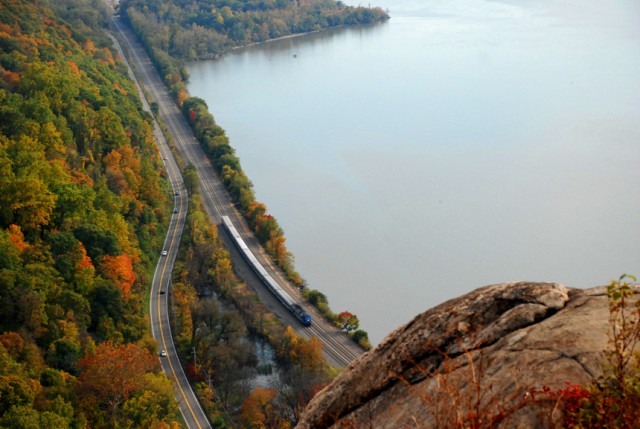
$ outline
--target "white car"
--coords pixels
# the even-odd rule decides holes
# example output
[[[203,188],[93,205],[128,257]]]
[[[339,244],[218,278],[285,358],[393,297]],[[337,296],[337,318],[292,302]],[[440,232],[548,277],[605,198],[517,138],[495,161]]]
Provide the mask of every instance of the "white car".
[[[160,356],[162,357],[166,357],[167,355],[165,348],[164,350],[163,348],[160,352]]]
[[[168,252],[165,250],[162,251],[162,256],[166,256]]]

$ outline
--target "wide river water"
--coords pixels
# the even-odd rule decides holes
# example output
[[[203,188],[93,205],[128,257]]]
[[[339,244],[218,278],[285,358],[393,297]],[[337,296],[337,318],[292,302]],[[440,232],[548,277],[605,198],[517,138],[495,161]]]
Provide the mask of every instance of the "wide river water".
[[[383,0],[373,3],[388,9],[392,19],[384,24],[309,35],[237,50],[218,60],[190,64],[189,93],[205,99],[218,124],[225,128],[260,199],[279,220],[299,271],[312,287],[326,293],[333,311],[354,311],[373,343],[424,310],[483,285],[518,280],[561,282],[574,288],[601,285],[625,272],[640,273],[640,2],[633,0],[588,1],[580,0]]]

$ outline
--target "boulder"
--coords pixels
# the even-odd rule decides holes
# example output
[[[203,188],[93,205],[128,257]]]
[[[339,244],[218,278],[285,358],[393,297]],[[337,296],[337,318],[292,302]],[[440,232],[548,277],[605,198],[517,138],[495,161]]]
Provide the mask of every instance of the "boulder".
[[[566,383],[585,385],[602,375],[605,350],[608,344],[609,326],[608,301],[605,288],[571,289],[556,283],[513,282],[483,287],[459,298],[450,300],[421,314],[389,335],[376,349],[364,354],[313,398],[296,428],[426,428],[451,427],[460,415],[481,410],[484,418],[495,422],[494,427],[553,427],[560,424],[554,401],[540,399],[534,393],[547,387],[553,390],[566,387]]]

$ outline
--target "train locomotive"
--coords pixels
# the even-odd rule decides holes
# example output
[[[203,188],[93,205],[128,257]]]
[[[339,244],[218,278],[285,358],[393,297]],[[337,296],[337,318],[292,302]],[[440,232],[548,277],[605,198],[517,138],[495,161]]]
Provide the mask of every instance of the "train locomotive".
[[[275,281],[257,259],[242,238],[228,216],[222,216],[222,220],[225,227],[233,239],[236,245],[257,274],[280,302],[305,326],[310,326],[312,322],[311,316]]]

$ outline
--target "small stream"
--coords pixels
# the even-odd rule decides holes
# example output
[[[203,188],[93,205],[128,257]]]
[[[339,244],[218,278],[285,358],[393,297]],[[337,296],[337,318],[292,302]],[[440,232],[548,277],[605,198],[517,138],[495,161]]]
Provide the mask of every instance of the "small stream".
[[[256,355],[258,359],[257,372],[256,376],[251,381],[251,388],[253,389],[258,387],[265,388],[269,388],[274,387],[279,378],[279,374],[275,358],[275,350],[265,340],[257,338],[253,340],[255,345]]]

